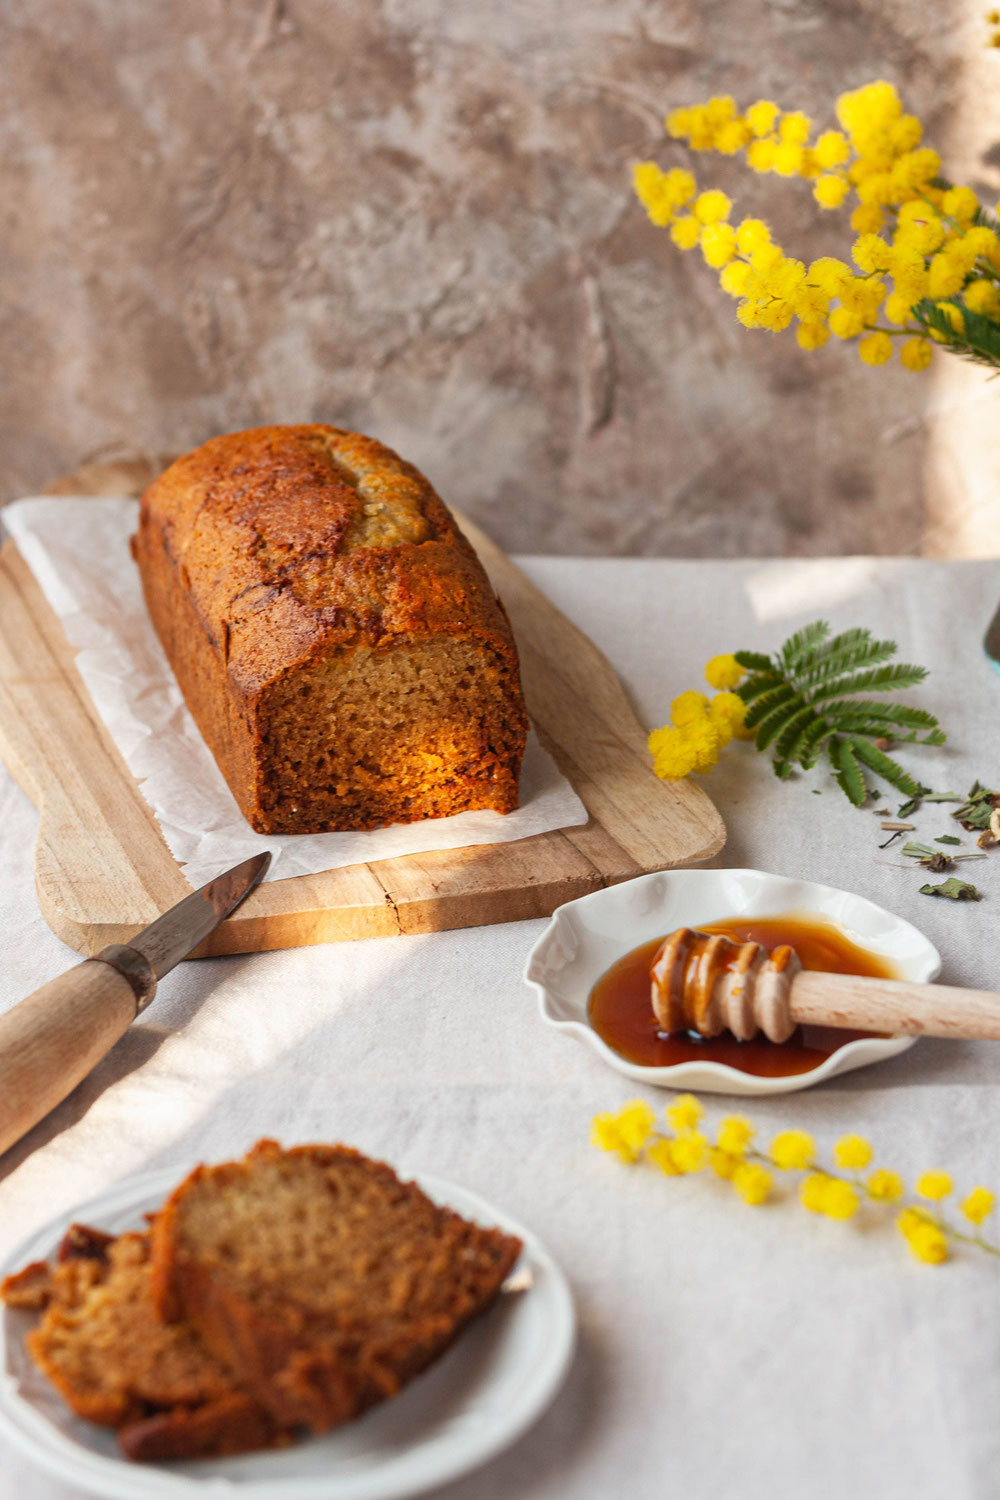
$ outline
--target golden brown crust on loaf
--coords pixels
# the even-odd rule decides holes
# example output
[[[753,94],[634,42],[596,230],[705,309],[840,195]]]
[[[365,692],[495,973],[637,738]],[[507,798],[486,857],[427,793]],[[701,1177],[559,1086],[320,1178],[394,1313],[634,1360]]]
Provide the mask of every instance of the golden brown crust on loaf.
[[[319,1431],[353,1416],[394,1393],[444,1351],[465,1323],[489,1304],[520,1252],[520,1241],[497,1230],[485,1229],[432,1202],[415,1184],[401,1182],[390,1167],[343,1146],[303,1146],[284,1152],[274,1141],[262,1141],[241,1161],[196,1169],[167,1201],[153,1229],[154,1294],[164,1315],[189,1319],[218,1358],[241,1379],[280,1425],[307,1424]]]
[[[527,726],[510,626],[473,550],[430,485],[413,467],[372,439],[327,426],[264,427],[214,439],[176,461],[143,495],[134,551],[151,615],[194,716],[248,820],[261,832],[299,832],[407,821],[480,806],[507,812],[517,805],[517,782]]]

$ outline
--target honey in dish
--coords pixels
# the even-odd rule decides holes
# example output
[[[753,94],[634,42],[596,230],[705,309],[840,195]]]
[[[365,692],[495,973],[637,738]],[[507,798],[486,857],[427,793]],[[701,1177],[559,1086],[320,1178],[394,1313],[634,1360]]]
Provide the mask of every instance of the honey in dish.
[[[875,1033],[826,1027],[800,1027],[787,1042],[778,1045],[761,1036],[741,1043],[728,1032],[713,1038],[701,1038],[689,1032],[669,1035],[659,1030],[651,1004],[650,967],[665,934],[626,953],[594,984],[587,1007],[591,1026],[612,1049],[630,1061],[644,1066],[665,1066],[694,1061],[715,1061],[754,1075],[772,1077],[808,1073],[846,1043]],[[755,941],[768,951],[786,943],[795,949],[806,970],[890,978],[899,977],[890,962],[851,943],[834,924],[812,916],[788,915],[757,919],[724,920],[698,924],[698,931],[723,934],[737,942]]]

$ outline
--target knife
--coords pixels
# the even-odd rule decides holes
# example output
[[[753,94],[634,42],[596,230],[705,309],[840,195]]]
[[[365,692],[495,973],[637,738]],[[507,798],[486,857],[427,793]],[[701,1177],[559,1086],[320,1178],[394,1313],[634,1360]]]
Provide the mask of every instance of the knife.
[[[259,885],[272,859],[267,851],[242,862],[181,900],[125,945],[113,944],[46,984],[0,1017],[0,1153],[4,1152],[61,1101],[94,1068],[154,998],[159,980],[195,949]]]

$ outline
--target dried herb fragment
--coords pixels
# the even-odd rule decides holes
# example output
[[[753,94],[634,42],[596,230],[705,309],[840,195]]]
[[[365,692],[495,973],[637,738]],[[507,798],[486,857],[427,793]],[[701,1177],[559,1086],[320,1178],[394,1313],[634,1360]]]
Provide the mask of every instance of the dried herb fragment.
[[[943,835],[935,837],[935,842],[940,844],[961,845],[962,840],[955,836],[949,835]]]
[[[934,803],[957,802],[962,802],[964,798],[954,793],[935,793],[927,788],[921,788],[918,794],[900,806],[898,816],[907,817],[917,810],[922,802]]]
[[[933,849],[927,845],[916,841],[908,841],[903,847],[901,852],[905,855],[922,859],[930,858],[938,856],[941,852]]]
[[[990,828],[991,816],[995,808],[1000,808],[1000,793],[982,786],[977,780],[973,784],[966,800],[952,815],[967,831],[984,831]]]
[[[951,867],[953,861],[951,856],[940,850],[935,850],[924,844],[914,841],[909,841],[903,846],[902,853],[907,856],[917,858],[921,864],[935,873],[939,873]]]
[[[978,901],[982,899],[982,895],[975,886],[968,882],[963,881],[953,876],[939,885],[927,884],[920,887],[920,893],[936,897],[943,897],[954,900],[973,900]]]

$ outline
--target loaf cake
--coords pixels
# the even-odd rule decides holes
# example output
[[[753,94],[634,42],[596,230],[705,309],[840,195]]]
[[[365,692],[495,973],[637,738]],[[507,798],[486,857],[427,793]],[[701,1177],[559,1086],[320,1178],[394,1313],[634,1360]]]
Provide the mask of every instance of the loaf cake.
[[[414,1184],[402,1182],[389,1167],[342,1146],[303,1146],[286,1151],[265,1139],[241,1161],[196,1169],[168,1200],[152,1227],[154,1296],[163,1317],[190,1321],[214,1354],[281,1426],[304,1424],[319,1432],[392,1395],[444,1351],[462,1327],[491,1301],[520,1252],[520,1241],[497,1230],[483,1228],[436,1204]]]
[[[148,1234],[128,1233],[116,1238],[76,1224],[63,1241],[56,1266],[37,1261],[3,1283],[0,1292],[8,1307],[45,1310],[38,1324],[27,1336],[28,1352],[79,1417],[116,1429],[125,1456],[146,1460],[229,1454],[287,1441],[289,1436],[257,1402],[239,1387],[187,1323],[165,1323],[155,1311],[152,1297]]]
[[[326,425],[268,426],[214,439],[173,463],[144,493],[133,548],[148,609],[188,705],[245,817],[258,832],[282,834],[369,828],[482,808],[507,813],[518,805],[518,779],[527,729],[516,652],[507,617],[468,541],[424,476],[374,439]]]

